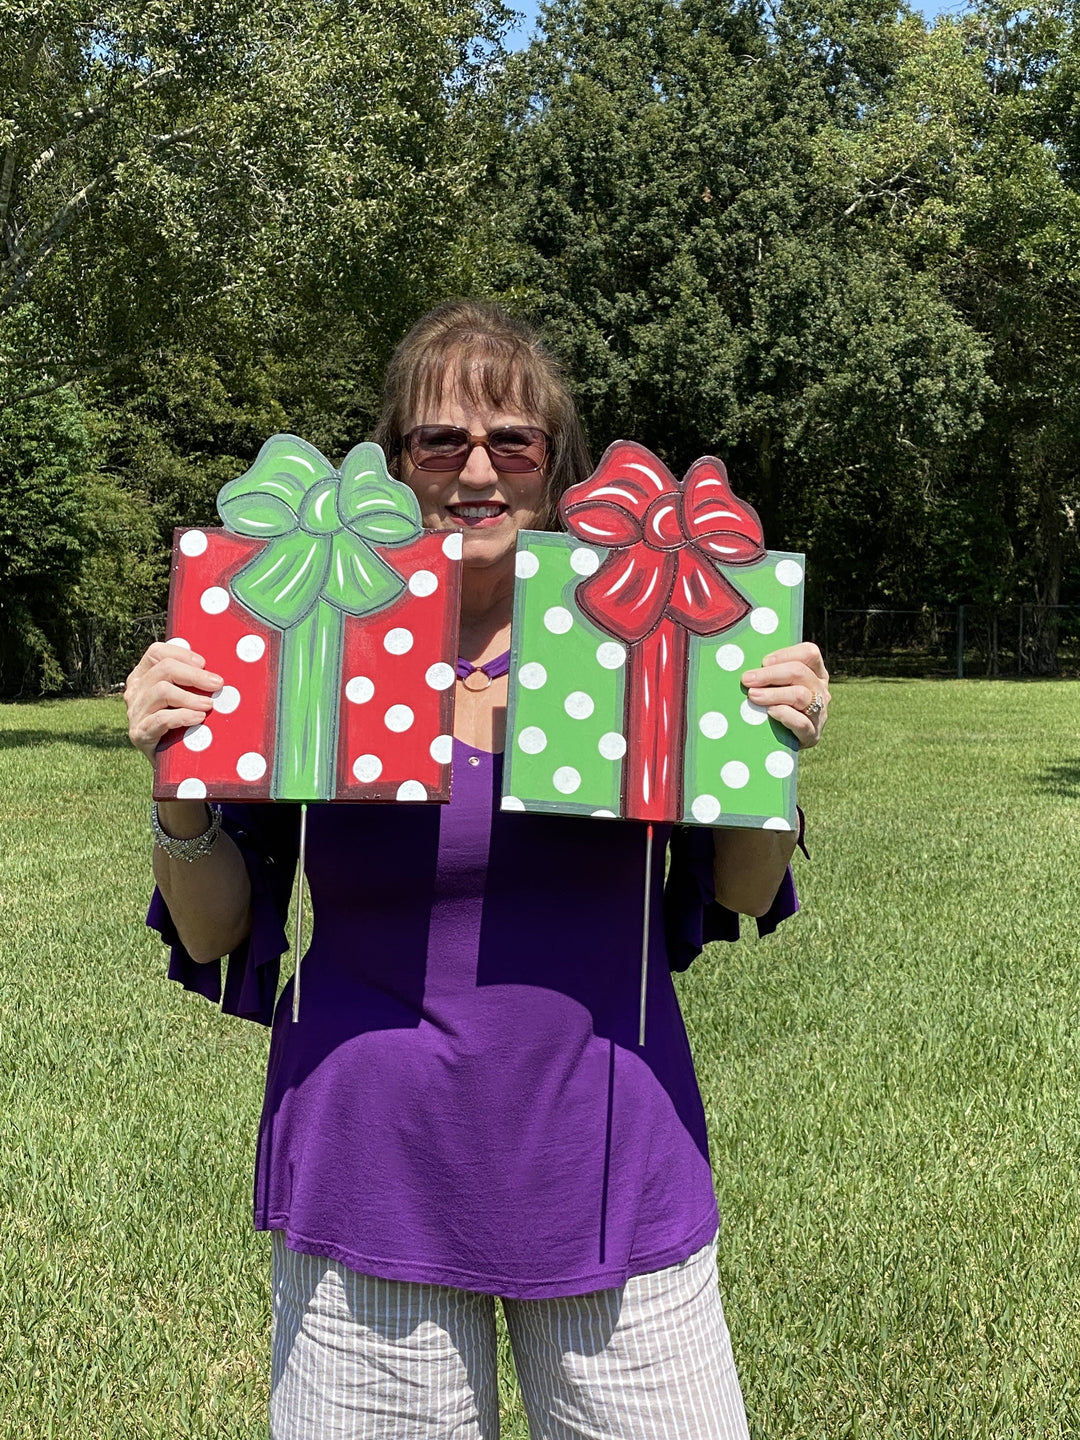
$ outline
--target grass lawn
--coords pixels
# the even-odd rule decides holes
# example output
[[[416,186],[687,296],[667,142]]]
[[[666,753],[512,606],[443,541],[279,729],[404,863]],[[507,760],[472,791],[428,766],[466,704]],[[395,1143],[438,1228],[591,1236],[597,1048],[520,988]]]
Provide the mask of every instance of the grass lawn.
[[[813,860],[798,867],[804,911],[770,940],[715,948],[679,981],[707,1106],[722,1213],[721,1282],[756,1440],[975,1440],[1080,1434],[1080,1205],[1077,1200],[1080,941],[1074,860],[1080,810],[1080,730],[1075,683],[849,682],[839,687],[827,746],[804,762],[802,793]],[[0,1236],[0,1437],[4,1440],[263,1436],[268,1348],[267,1240],[250,1232],[250,1174],[267,1036],[165,983],[162,948],[143,928],[150,850],[146,813],[149,767],[121,740],[121,703],[104,700],[0,707]],[[527,1434],[507,1370],[505,1440]]]

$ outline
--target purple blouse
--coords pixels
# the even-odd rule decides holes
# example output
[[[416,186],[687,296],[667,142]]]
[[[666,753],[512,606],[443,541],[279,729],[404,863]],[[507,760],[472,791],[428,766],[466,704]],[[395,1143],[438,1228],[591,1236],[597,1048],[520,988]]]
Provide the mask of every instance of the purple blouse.
[[[223,807],[225,826],[243,852],[252,879],[254,924],[250,939],[228,958],[223,994],[219,964],[198,965],[184,952],[160,895],[155,894],[149,921],[173,947],[170,975],[234,1013],[274,1024],[256,1165],[255,1222],[259,1229],[284,1229],[289,1246],[379,1277],[442,1284],[517,1298],[567,1296],[620,1285],[632,1276],[682,1261],[710,1239],[718,1226],[703,1110],[669,968],[685,968],[707,939],[737,937],[739,918],[713,901],[710,831],[675,830],[666,887],[663,864],[654,864],[646,1047],[636,1045],[646,833],[641,823],[500,812],[502,758],[455,742],[453,799],[445,806],[319,804],[309,808],[307,868],[314,918],[298,1023],[291,1022],[291,981],[273,1013],[280,956],[288,947],[284,926],[296,861],[298,807],[284,804]],[[759,930],[764,934],[797,908],[790,872]]]

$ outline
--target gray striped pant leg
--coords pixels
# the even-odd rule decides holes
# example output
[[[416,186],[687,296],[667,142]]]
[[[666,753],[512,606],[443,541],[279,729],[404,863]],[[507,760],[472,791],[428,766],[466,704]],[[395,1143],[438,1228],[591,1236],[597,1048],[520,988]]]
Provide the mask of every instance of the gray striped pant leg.
[[[747,1421],[717,1283],[715,1240],[681,1264],[630,1279],[625,1287],[567,1299],[503,1302],[533,1440],[748,1440]]]
[[[289,1251],[280,1232],[273,1232],[271,1440],[498,1440],[497,1358],[493,1298],[448,1287],[389,1281],[359,1274],[328,1259]]]

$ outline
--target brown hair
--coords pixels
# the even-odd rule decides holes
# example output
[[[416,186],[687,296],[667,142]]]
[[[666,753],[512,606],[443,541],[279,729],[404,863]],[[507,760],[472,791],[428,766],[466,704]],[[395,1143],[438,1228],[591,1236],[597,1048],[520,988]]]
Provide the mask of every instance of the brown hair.
[[[403,433],[411,418],[443,393],[448,380],[455,382],[468,402],[517,409],[539,420],[552,439],[548,462],[543,528],[554,529],[558,502],[564,491],[590,474],[591,463],[576,408],[558,363],[529,326],[515,319],[491,302],[456,300],[439,305],[420,318],[396,347],[388,366],[384,382],[381,412],[371,438],[385,450],[391,474],[399,478]]]

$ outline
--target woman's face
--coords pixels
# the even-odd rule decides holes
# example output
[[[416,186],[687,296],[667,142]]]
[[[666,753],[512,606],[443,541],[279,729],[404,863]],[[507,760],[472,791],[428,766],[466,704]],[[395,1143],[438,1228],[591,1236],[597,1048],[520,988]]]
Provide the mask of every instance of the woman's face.
[[[473,445],[462,469],[456,472],[421,470],[414,466],[406,450],[402,457],[401,477],[417,494],[425,527],[457,531],[463,535],[463,563],[472,569],[503,565],[512,567],[518,530],[540,527],[547,478],[541,470],[506,473],[497,470],[483,445]],[[471,436],[488,435],[498,427],[526,425],[546,429],[541,418],[513,409],[497,409],[486,403],[473,404],[454,383],[441,398],[411,418],[405,433],[419,425],[442,425],[462,428]]]

